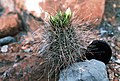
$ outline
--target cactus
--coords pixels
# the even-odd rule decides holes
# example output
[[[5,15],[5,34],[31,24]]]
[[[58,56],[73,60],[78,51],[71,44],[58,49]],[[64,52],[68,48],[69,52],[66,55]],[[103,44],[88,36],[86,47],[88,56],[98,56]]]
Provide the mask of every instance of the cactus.
[[[46,55],[47,57],[48,65],[52,66],[51,67],[51,69],[49,73],[51,76],[53,71],[54,72],[56,73],[54,74],[58,74],[55,72],[59,72],[58,70],[64,69],[66,67],[75,62],[79,60],[79,62],[82,58],[81,57],[82,55],[81,54],[82,50],[80,49],[80,45],[78,41],[77,40],[77,39],[74,28],[71,23],[72,19],[72,14],[70,8],[69,8],[65,11],[67,12],[61,12],[63,11],[58,12],[55,16],[50,16],[49,22],[50,26],[48,28],[47,26],[48,30],[49,35],[48,35],[50,47],[49,46],[49,51],[48,49]]]

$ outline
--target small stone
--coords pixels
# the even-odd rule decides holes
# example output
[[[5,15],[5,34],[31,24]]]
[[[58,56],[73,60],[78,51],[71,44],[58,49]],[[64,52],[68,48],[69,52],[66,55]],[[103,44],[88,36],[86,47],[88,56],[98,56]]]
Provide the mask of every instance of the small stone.
[[[119,59],[115,61],[116,63],[120,64],[120,59]]]
[[[100,28],[100,34],[102,37],[106,35],[107,35],[108,31],[102,28]]]
[[[31,46],[29,45],[25,45],[20,48],[23,50],[25,50],[29,48]]]
[[[120,31],[120,25],[118,28],[118,31]]]
[[[115,4],[113,4],[113,7],[116,8],[118,6]]]
[[[110,46],[115,47],[115,44],[113,43],[110,44],[112,45]]]
[[[52,1],[46,0],[25,0],[25,7],[28,12],[36,16],[37,17],[41,16],[43,18],[41,19],[48,20],[49,16],[48,12],[49,13],[53,13],[54,14],[56,13],[52,10],[58,11],[57,10],[59,9],[59,6],[61,6],[61,9],[65,9],[69,7],[70,7],[73,13],[75,13],[76,13],[76,14],[74,15],[78,16],[77,20],[83,20],[83,22],[87,23],[89,22],[85,22],[89,20],[90,21],[96,21],[92,23],[96,23],[95,24],[100,22],[101,19],[104,12],[104,6],[105,0],[77,0],[79,1],[75,0],[51,0]],[[77,13],[76,12],[76,9],[80,9],[78,11],[78,13]],[[34,6],[29,5],[31,4],[34,4]],[[53,10],[50,9],[49,9],[51,6]],[[64,6],[62,6],[58,3],[60,3]],[[91,13],[91,15],[88,14]],[[84,2],[84,7],[83,5]],[[53,5],[54,5],[54,7],[52,6]],[[72,22],[75,23],[77,22]],[[47,15],[47,19],[46,17]],[[52,5],[51,4],[52,3]]]
[[[120,66],[116,66],[113,68],[117,69],[120,68]]]
[[[15,42],[16,42],[16,39],[14,37],[8,36],[7,37],[1,38],[0,41],[0,46],[8,44]]]
[[[5,45],[1,47],[1,52],[4,53],[8,52],[8,45]]]
[[[27,49],[23,51],[27,53],[32,52],[32,50],[31,49]]]
[[[111,57],[111,61],[114,62],[116,61],[116,58],[115,57]]]

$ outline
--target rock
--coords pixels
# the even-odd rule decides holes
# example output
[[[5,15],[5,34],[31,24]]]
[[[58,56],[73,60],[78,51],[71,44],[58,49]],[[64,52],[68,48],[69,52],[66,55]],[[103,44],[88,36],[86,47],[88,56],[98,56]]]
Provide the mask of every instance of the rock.
[[[120,64],[120,59],[119,59],[115,61],[116,63]]]
[[[111,46],[114,47],[115,47],[115,44],[111,42]]]
[[[13,0],[0,0],[0,3],[5,10],[6,15],[8,12],[14,12],[15,10],[15,5]]]
[[[100,28],[100,36],[102,37],[106,35],[107,35],[108,32],[106,32],[108,31],[102,28]]]
[[[22,52],[26,52],[27,53],[32,52],[30,42],[24,42],[27,44],[25,44],[20,48],[24,51]]]
[[[21,20],[20,22],[19,18],[17,14],[8,14],[10,15],[2,16],[0,19],[0,38],[3,37],[8,36],[12,36],[17,34],[20,30],[21,24]]]
[[[22,50],[27,53],[28,53],[33,51],[29,48],[30,49]]]
[[[16,39],[14,37],[8,36],[7,37],[1,38],[0,41],[0,46],[8,44],[15,42],[16,42]]]
[[[120,26],[116,27],[118,28],[118,31],[120,31]]]
[[[87,22],[85,21],[95,23],[99,22],[97,23],[99,23],[101,19],[104,12],[105,0],[76,0],[78,1],[74,0],[69,0],[71,1],[65,0],[51,0],[53,1],[45,0],[35,0],[37,1],[31,0],[25,0],[25,2],[23,4],[25,8],[26,11],[27,9],[28,13],[32,13],[32,14],[37,17],[41,17],[43,18],[41,19],[48,20],[49,16],[49,15],[53,14],[52,15],[56,13],[56,11],[61,10],[59,9],[64,10],[65,10],[69,7],[70,7],[73,13],[75,20],[77,23],[80,22]],[[61,5],[62,3],[62,7]]]
[[[4,53],[8,52],[8,45],[5,45],[1,47],[1,52]]]
[[[93,60],[83,62],[75,63],[70,66],[69,66],[61,72],[60,71],[60,76],[59,81],[109,81],[108,76],[107,78],[107,73],[105,64],[99,61],[92,59]]]
[[[21,47],[22,50],[26,50],[26,49],[30,48],[30,45],[25,45]]]

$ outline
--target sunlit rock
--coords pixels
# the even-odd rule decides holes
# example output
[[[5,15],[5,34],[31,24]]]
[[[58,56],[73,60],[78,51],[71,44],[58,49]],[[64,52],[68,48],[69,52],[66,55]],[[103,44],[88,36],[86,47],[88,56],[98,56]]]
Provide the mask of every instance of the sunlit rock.
[[[19,20],[19,18],[17,14],[9,14],[11,15],[3,16],[0,18],[0,38],[3,37],[7,36],[11,36],[15,35],[19,32],[21,25],[21,20]]]
[[[49,15],[53,15],[56,14],[57,11],[62,10],[67,10],[65,9],[70,8],[72,10],[73,16],[75,19],[75,23],[95,23],[93,24],[99,23],[102,17],[104,12],[105,0],[25,0],[25,4],[24,2],[25,7],[28,12],[33,14],[38,17],[42,17],[43,19],[48,20],[49,16]]]
[[[109,81],[107,75],[106,67],[105,64],[99,61],[93,59],[93,60],[83,62],[75,63],[70,66],[69,66],[60,73],[60,77],[59,81]]]

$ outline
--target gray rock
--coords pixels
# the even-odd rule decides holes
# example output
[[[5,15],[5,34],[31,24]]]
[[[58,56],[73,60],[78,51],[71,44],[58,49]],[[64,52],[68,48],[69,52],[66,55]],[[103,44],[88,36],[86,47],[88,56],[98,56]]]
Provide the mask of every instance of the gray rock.
[[[1,52],[4,53],[8,52],[8,45],[5,45],[1,47]]]
[[[102,28],[100,28],[100,35],[103,36],[107,34],[108,32],[108,31]]]
[[[93,59],[89,61],[75,63],[65,69],[61,72],[60,71],[60,76],[59,81],[109,81],[108,76],[107,78],[107,73],[105,64],[99,61]]]
[[[111,46],[113,47],[117,46],[113,43],[111,43]]]
[[[30,49],[25,49],[24,52],[28,53],[33,51],[29,48]]]
[[[119,59],[114,62],[120,64],[120,59]]]
[[[120,26],[118,26],[118,31],[120,31]]]
[[[8,36],[7,37],[1,38],[0,41],[0,46],[5,45],[11,43],[16,42],[16,39],[14,37]]]

